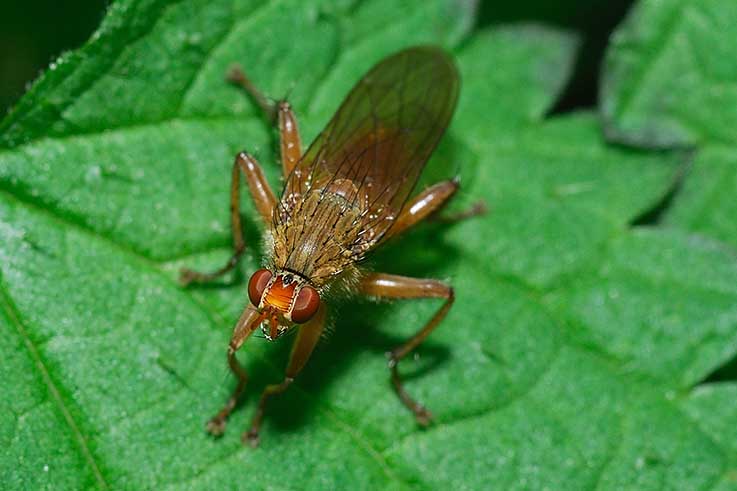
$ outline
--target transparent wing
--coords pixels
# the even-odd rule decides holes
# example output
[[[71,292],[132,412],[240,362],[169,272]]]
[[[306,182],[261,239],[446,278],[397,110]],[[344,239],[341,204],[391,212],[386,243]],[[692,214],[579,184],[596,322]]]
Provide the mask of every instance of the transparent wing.
[[[460,78],[453,62],[439,47],[413,47],[386,58],[371,69],[354,87],[324,130],[315,140],[287,179],[282,200],[282,207],[313,190],[334,191],[362,210],[362,226],[371,229],[374,244],[388,230],[407,199],[426,163],[448,125],[456,105]],[[288,215],[286,208],[274,218]]]

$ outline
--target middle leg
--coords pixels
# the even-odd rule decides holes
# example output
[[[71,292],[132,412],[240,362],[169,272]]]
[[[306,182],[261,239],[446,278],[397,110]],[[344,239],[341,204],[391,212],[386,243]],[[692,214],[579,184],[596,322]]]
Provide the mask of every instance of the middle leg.
[[[453,179],[439,182],[420,193],[405,205],[394,224],[387,233],[387,238],[401,234],[423,220],[434,215],[446,205],[459,189],[459,183],[458,179]],[[467,210],[439,219],[444,222],[451,222],[461,220],[485,213],[486,209],[484,202],[480,201]]]
[[[420,279],[380,273],[371,273],[362,278],[359,284],[358,291],[367,296],[378,298],[405,299],[438,298],[446,299],[443,304],[429,321],[413,336],[406,342],[387,353],[389,367],[391,372],[391,380],[397,394],[404,405],[413,412],[418,423],[423,426],[428,426],[433,416],[424,406],[409,395],[405,389],[397,368],[399,362],[424,341],[446,316],[454,301],[454,293],[453,288],[440,281],[431,279]]]
[[[236,406],[241,395],[246,387],[247,379],[247,374],[236,358],[236,353],[259,325],[263,315],[249,305],[243,312],[235,326],[229,344],[227,354],[228,365],[231,371],[237,377],[237,384],[231,395],[228,399],[226,403],[218,413],[208,421],[206,428],[209,433],[215,436],[221,436],[225,430],[227,419]]]

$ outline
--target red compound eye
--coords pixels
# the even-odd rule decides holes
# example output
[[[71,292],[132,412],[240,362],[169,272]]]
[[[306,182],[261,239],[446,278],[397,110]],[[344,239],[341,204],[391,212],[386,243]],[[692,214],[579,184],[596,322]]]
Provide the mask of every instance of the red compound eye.
[[[260,269],[254,272],[249,281],[248,288],[249,299],[254,306],[258,307],[265,288],[272,277],[272,273],[266,269]]]
[[[320,299],[319,294],[313,287],[306,285],[301,288],[298,294],[291,312],[291,320],[294,322],[299,324],[304,323],[311,319],[317,311],[320,304]]]

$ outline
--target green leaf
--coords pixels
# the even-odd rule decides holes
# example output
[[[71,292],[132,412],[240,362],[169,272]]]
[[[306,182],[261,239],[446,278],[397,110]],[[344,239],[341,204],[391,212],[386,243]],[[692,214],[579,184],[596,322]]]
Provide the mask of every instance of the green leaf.
[[[504,489],[714,489],[711,485],[730,462],[723,454],[723,450],[691,420],[684,416],[673,400],[653,395],[652,385],[640,385],[614,365],[582,348],[566,347],[560,351],[545,373],[532,388],[510,403],[487,413],[462,420],[433,432],[417,433],[401,441],[391,449],[390,462],[401,465],[402,471],[424,477],[427,487],[445,488],[451,484],[460,489],[483,489],[495,484]]]
[[[592,112],[545,118],[570,75],[578,43],[574,35],[541,25],[503,25],[474,31],[473,1],[388,1],[165,2],[124,0],[115,3],[91,41],[50,68],[0,126],[0,328],[4,334],[0,413],[0,471],[5,489],[584,489],[726,489],[735,482],[735,451],[727,433],[735,415],[725,406],[733,385],[693,387],[737,351],[733,255],[716,244],[658,230],[632,232],[628,224],[663,201],[682,168],[683,153],[636,150],[606,144]],[[242,447],[239,437],[253,413],[260,389],[280,378],[290,345],[251,339],[239,353],[250,374],[248,393],[221,440],[206,436],[203,423],[225,401],[234,383],[223,358],[230,331],[246,300],[244,278],[260,263],[259,223],[250,201],[243,204],[249,250],[232,282],[184,290],[175,283],[179,266],[215,268],[229,255],[228,182],[233,155],[244,146],[259,156],[274,187],[279,181],[272,134],[250,102],[222,80],[229,63],[240,62],[264,91],[277,97],[290,92],[306,142],[317,133],[353,83],[374,62],[406,45],[437,42],[457,56],[463,78],[462,96],[454,122],[427,171],[427,183],[457,171],[464,186],[453,210],[484,198],[489,214],[453,225],[429,224],[386,246],[370,262],[375,270],[449,279],[458,297],[443,325],[401,367],[409,390],[430,407],[437,419],[430,429],[420,430],[392,392],[383,352],[411,336],[439,306],[433,301],[376,304],[353,299],[335,307],[331,340],[323,344],[290,390],[268,407],[259,450]]]
[[[592,265],[591,271],[574,279],[560,291],[556,303],[567,311],[572,325],[576,327],[573,334],[582,344],[604,352],[632,370],[649,375],[676,389],[685,389],[699,382],[734,355],[737,350],[737,286],[734,282],[737,272],[734,257],[723,245],[673,232],[666,233],[643,229],[611,241],[599,260]],[[620,325],[619,329],[612,329],[612,325]]]
[[[737,247],[737,222],[733,218],[737,212],[734,197],[737,180],[737,66],[733,61],[737,55],[737,48],[732,40],[737,32],[737,3],[714,0],[695,2],[685,0],[641,1],[633,10],[624,24],[615,34],[609,48],[602,87],[602,110],[608,134],[619,140],[643,146],[691,145],[699,148],[691,170],[683,184],[683,189],[665,216],[665,223],[710,236]]]

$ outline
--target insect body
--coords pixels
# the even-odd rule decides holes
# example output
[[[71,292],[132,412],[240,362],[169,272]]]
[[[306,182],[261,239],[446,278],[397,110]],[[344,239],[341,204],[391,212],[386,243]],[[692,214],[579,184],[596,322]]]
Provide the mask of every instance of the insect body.
[[[431,413],[406,393],[397,370],[397,363],[425,339],[445,316],[454,299],[452,288],[440,281],[361,271],[359,265],[366,255],[390,237],[399,235],[439,209],[458,190],[457,180],[443,181],[408,199],[422,170],[446,128],[455,109],[460,80],[452,60],[439,48],[414,46],[379,62],[357,83],[323,131],[303,154],[295,117],[288,103],[271,104],[238,69],[231,70],[230,79],[246,90],[279,127],[282,167],[286,181],[280,200],[275,197],[255,159],[243,151],[236,158],[232,173],[231,212],[234,252],[227,264],[216,272],[205,274],[183,269],[181,279],[185,283],[206,281],[233,269],[244,249],[239,211],[240,172],[244,174],[257,209],[267,226],[266,239],[268,256],[264,267],[251,276],[248,287],[249,304],[236,324],[228,349],[228,362],[239,383],[226,405],[207,425],[212,434],[222,434],[226,420],[246,385],[247,375],[234,354],[259,326],[267,339],[274,340],[293,327],[298,330],[283,381],[265,388],[250,427],[242,439],[254,446],[258,444],[258,433],[268,398],[285,390],[305,365],[322,334],[326,319],[325,293],[332,287],[378,298],[440,298],[445,300],[439,311],[410,340],[388,353],[392,382],[403,404],[409,408],[421,425],[429,424]]]

